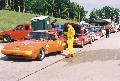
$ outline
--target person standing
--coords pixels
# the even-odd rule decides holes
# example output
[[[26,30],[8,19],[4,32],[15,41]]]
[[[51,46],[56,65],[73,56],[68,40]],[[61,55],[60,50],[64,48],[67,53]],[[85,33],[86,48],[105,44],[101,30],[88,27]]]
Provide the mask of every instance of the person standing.
[[[67,25],[68,29],[67,35],[68,43],[68,56],[67,54],[66,58],[73,57],[73,45],[75,32],[74,27],[73,29],[72,25],[69,24]]]
[[[108,24],[107,23],[104,27],[104,28],[106,31],[106,38],[109,38],[110,29],[110,25]]]
[[[55,24],[57,20],[58,19],[53,19],[51,23],[51,29],[54,30],[55,28]]]

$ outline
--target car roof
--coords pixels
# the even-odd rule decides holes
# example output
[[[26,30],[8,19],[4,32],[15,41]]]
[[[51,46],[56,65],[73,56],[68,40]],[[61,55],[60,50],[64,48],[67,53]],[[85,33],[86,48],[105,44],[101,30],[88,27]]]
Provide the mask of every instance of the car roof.
[[[54,32],[51,32],[47,30],[36,30],[38,31],[33,31],[29,33],[35,32],[38,33],[45,33],[50,34],[54,34]]]
[[[36,20],[42,20],[48,18],[50,16],[38,16],[40,17],[35,17],[30,20],[34,20],[32,21]]]
[[[35,31],[31,31],[34,32],[48,32],[48,30],[37,30]]]

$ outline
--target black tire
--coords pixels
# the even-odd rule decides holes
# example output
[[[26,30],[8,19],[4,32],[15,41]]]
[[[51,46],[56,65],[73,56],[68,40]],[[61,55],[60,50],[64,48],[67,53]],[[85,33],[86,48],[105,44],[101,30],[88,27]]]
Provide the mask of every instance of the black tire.
[[[37,57],[37,60],[42,61],[45,57],[45,50],[42,48],[41,48]]]
[[[4,35],[3,38],[3,42],[7,43],[12,41],[10,36],[8,35]]]
[[[93,43],[95,41],[95,37],[93,37],[92,40]]]
[[[82,44],[77,46],[80,48],[83,48],[84,46],[84,39],[81,43]]]
[[[91,45],[93,41],[91,37],[90,42]]]
[[[63,51],[59,51],[56,53],[60,54],[64,52]]]

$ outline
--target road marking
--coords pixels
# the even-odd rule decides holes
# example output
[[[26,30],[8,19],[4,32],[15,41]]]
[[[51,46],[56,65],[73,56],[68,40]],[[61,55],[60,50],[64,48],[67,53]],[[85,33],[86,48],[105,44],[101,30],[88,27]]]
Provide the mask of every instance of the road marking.
[[[38,73],[38,72],[43,70],[59,62],[63,60],[64,59],[66,58],[62,58],[58,60],[42,68],[31,73],[26,75],[26,76],[23,77],[18,79],[17,81],[20,81],[36,73]]]

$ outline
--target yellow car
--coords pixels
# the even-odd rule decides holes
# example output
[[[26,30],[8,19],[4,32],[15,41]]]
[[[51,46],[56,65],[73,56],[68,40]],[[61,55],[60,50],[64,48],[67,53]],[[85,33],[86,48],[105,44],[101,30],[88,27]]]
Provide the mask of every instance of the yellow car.
[[[45,55],[53,52],[61,52],[65,49],[66,45],[66,43],[65,43],[63,38],[58,38],[56,39],[54,34],[52,34],[48,32],[45,32],[36,31],[29,33],[25,38],[25,40],[23,41],[19,41],[10,43],[5,46],[4,47],[1,51],[2,53],[3,54],[9,57],[14,56],[19,57],[23,57],[29,59],[34,59],[43,60],[45,57]]]

